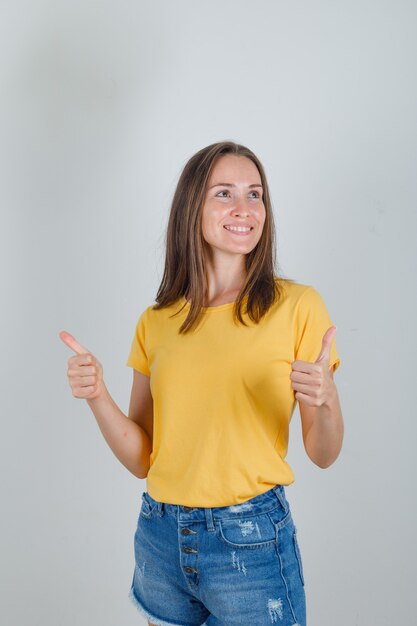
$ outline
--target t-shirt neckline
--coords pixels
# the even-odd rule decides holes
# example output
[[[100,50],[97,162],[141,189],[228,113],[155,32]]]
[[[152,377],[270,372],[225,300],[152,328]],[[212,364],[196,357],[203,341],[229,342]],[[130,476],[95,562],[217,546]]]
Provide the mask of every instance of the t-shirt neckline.
[[[235,300],[231,302],[213,306],[206,307],[202,307],[204,311],[209,312],[214,312],[232,308],[236,302],[236,300]],[[190,301],[189,303],[183,295],[182,297],[182,301],[186,306],[190,306]],[[248,298],[245,296],[244,301]]]

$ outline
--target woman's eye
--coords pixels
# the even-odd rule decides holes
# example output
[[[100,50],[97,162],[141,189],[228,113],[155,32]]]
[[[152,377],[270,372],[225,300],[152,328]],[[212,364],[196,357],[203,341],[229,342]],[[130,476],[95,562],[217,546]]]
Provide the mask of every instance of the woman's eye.
[[[259,192],[255,191],[249,193],[254,194],[256,194],[255,198],[259,198],[260,196]],[[223,190],[219,192],[218,192],[217,196],[218,195],[225,193],[229,193],[229,191],[227,190]],[[222,197],[224,197],[223,195]]]

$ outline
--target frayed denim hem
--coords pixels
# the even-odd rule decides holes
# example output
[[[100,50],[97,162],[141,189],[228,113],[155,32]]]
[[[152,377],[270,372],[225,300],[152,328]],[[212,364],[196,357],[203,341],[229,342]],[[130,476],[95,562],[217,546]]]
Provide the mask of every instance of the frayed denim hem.
[[[139,601],[136,596],[132,587],[129,593],[129,597],[140,613],[144,615],[150,622],[156,626],[182,626],[178,623],[174,624],[172,622],[168,622],[155,617],[146,610]],[[206,622],[205,622],[200,626],[206,626]],[[297,623],[292,626],[301,626]]]
[[[165,621],[158,618],[154,616],[146,610],[137,598],[132,587],[129,593],[129,597],[138,610],[140,612],[153,624],[156,626],[182,626],[178,623],[174,623]]]

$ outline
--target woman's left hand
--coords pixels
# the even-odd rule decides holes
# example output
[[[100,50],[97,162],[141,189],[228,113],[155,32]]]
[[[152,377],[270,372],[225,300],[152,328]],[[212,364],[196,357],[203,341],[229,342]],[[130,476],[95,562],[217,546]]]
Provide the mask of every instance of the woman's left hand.
[[[311,406],[319,407],[324,404],[328,404],[336,391],[336,387],[333,378],[333,371],[329,368],[331,344],[335,337],[336,331],[336,326],[331,326],[323,336],[321,352],[314,363],[298,360],[292,362],[292,372],[290,375],[292,382],[292,387],[296,391],[295,396],[297,400]]]

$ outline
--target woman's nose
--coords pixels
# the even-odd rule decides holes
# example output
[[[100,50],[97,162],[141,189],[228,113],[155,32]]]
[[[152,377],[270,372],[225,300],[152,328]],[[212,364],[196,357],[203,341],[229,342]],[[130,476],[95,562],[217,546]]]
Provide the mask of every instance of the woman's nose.
[[[247,206],[245,198],[237,197],[235,200],[233,208],[233,212],[235,213],[247,215],[249,213],[248,206]]]

